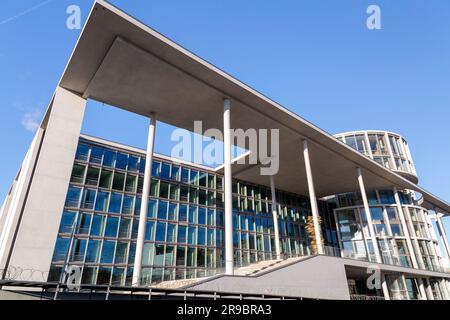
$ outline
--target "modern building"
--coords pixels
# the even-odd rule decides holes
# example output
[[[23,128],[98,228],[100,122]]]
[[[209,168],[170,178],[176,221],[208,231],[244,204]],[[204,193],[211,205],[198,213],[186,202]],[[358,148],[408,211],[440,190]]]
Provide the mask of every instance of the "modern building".
[[[358,131],[332,136],[104,1],[97,0],[94,5],[33,141],[0,211],[0,297],[16,297],[25,291],[40,292],[41,296],[66,297],[71,294],[81,297],[85,289],[125,298],[135,291],[149,296],[169,288],[185,294],[208,293],[215,298],[222,295],[302,299],[450,299],[449,246],[441,220],[450,213],[450,204],[417,185],[418,179],[407,141],[398,134],[382,131]],[[196,120],[201,120],[204,128],[223,129],[224,163],[216,168],[153,153],[157,120],[192,131]],[[81,128],[87,99],[99,101],[149,118],[147,150],[143,150],[83,134]],[[254,150],[245,142],[231,141],[230,129],[277,129],[279,133],[278,171],[269,177],[260,170],[268,164],[262,159],[255,164],[248,161]],[[248,150],[240,159],[231,159],[232,144]]]

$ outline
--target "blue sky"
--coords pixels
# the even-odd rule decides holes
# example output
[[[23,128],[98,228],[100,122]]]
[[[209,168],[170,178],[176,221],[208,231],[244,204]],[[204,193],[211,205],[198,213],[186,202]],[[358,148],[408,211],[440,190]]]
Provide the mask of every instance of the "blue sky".
[[[378,0],[240,1],[115,0],[111,2],[165,35],[297,113],[330,133],[336,133],[358,129],[379,129],[395,131],[405,136],[409,142],[422,186],[445,199],[450,200],[450,132],[447,127],[450,113],[450,0],[407,0],[385,1]],[[0,199],[5,195],[33,136],[33,128],[44,112],[75,43],[80,31],[66,29],[66,8],[72,4],[80,5],[83,23],[93,2],[86,0],[3,0],[0,5],[0,93],[2,100],[0,115],[2,120],[0,143],[3,156],[0,172]],[[146,145],[146,120],[137,116],[123,117],[123,112],[89,101],[83,132],[142,147]],[[367,30],[366,25],[366,9],[370,3],[381,6],[382,30]],[[158,126],[156,151],[168,152],[170,146],[167,142],[171,127]]]

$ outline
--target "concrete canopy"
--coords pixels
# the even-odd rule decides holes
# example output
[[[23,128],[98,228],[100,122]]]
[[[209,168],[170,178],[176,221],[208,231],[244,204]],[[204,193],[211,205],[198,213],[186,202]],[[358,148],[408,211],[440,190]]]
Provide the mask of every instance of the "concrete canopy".
[[[396,187],[414,190],[422,194],[425,206],[430,208],[437,207],[444,213],[450,212],[449,204],[342,143],[329,134],[239,81],[106,2],[98,0],[94,5],[60,82],[60,86],[84,97],[107,103],[140,115],[149,116],[151,112],[156,112],[160,121],[192,131],[195,120],[203,120],[203,128],[223,128],[223,98],[228,97],[231,101],[231,128],[276,129],[280,129],[280,169],[275,179],[278,189],[304,195],[308,193],[301,141],[305,138],[309,141],[311,160],[317,197],[359,190],[356,172],[357,166],[362,168],[367,189]],[[233,165],[233,177],[258,184],[269,185],[269,177],[260,175],[259,166],[245,165]]]

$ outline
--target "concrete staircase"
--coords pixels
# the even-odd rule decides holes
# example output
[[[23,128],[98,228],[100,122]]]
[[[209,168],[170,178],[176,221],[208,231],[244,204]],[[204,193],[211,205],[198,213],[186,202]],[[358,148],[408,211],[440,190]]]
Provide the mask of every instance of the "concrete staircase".
[[[261,273],[269,271],[272,269],[278,268],[299,261],[307,257],[295,257],[293,258],[289,258],[282,260],[266,260],[255,263],[242,267],[235,269],[234,274],[242,276],[255,276]]]
[[[236,268],[234,271],[234,275],[241,276],[256,276],[264,272],[270,271],[270,270],[288,265],[295,262],[300,261],[308,257],[300,257],[290,258],[282,260],[266,260],[258,262],[242,267]],[[199,282],[204,281],[212,277],[203,277],[201,278],[185,279],[166,281],[161,282],[151,286],[155,288],[174,289],[184,288],[192,286]]]

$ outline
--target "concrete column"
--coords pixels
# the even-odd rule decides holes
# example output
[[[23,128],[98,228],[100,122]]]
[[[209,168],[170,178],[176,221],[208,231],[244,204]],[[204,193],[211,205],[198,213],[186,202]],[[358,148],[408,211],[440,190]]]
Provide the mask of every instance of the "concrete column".
[[[443,277],[441,280],[439,280],[441,292],[442,292],[443,298],[445,300],[450,300],[450,298],[447,286],[446,281]]]
[[[226,274],[230,275],[234,274],[233,230],[232,219],[232,182],[231,159],[231,136],[230,121],[231,103],[229,99],[224,99],[223,103],[224,111],[223,115],[224,131],[224,198],[225,220],[225,260]]]
[[[314,228],[318,254],[324,254],[322,242],[321,231],[319,221],[319,214],[313,179],[311,166],[310,161],[309,153],[308,144],[307,140],[303,140],[303,153],[307,178],[310,201],[313,219]]]
[[[420,296],[422,301],[423,300],[427,300],[427,297],[423,280],[421,279],[423,278],[417,278],[417,280]]]
[[[414,239],[411,237],[413,236],[410,232],[408,237],[407,235],[407,239],[411,239],[413,245],[416,253],[417,268],[422,269],[426,268],[425,267],[423,261],[423,257],[421,253],[419,243],[415,234],[414,235]],[[402,211],[405,215],[407,214],[409,218],[407,224],[408,224],[411,231],[412,232],[414,232],[414,227],[412,221],[412,217],[409,212]]]
[[[23,177],[19,178],[14,197],[11,202],[7,219],[11,220],[6,223],[2,232],[4,237],[0,252],[0,268],[10,266],[18,268],[48,272],[50,267],[58,232],[67,194],[86,104],[86,100],[77,94],[63,88],[57,87],[52,101],[36,134],[23,167]],[[29,280],[42,281],[41,272],[35,272],[32,277],[22,280]]]
[[[153,156],[156,122],[156,114],[152,113],[149,125],[145,168],[144,175],[143,188],[141,202],[139,221],[134,264],[132,283],[135,286],[139,286],[141,277],[142,262],[143,250],[145,238],[149,193],[150,195],[151,180],[152,160]]]
[[[442,216],[435,208],[436,224],[437,224],[439,233],[443,243],[447,254],[447,258],[449,259],[450,262],[450,247],[442,221],[441,216]]]
[[[427,293],[428,300],[435,300],[434,297],[429,279],[425,279],[425,285]]]
[[[381,281],[382,289],[385,300],[390,300],[390,298],[388,286],[386,280],[386,278],[384,274],[381,274]]]
[[[405,234],[406,240],[412,263],[413,267],[417,269],[419,268],[414,249],[412,244],[410,235],[407,226],[404,213],[403,208],[401,204],[400,199],[397,188],[395,186],[393,190],[394,194],[394,198],[396,203],[397,209],[401,223],[403,231]]]
[[[274,178],[272,174],[270,177],[271,196],[272,198],[272,209],[274,228],[275,243],[276,255],[276,259],[279,260],[281,259],[280,240],[278,221],[278,214],[276,198],[276,192]]]
[[[377,263],[382,263],[382,261],[379,249],[375,231],[368,202],[366,191],[361,168],[358,167],[357,170],[358,181],[363,202],[364,208],[365,213],[370,235],[375,253]]]

